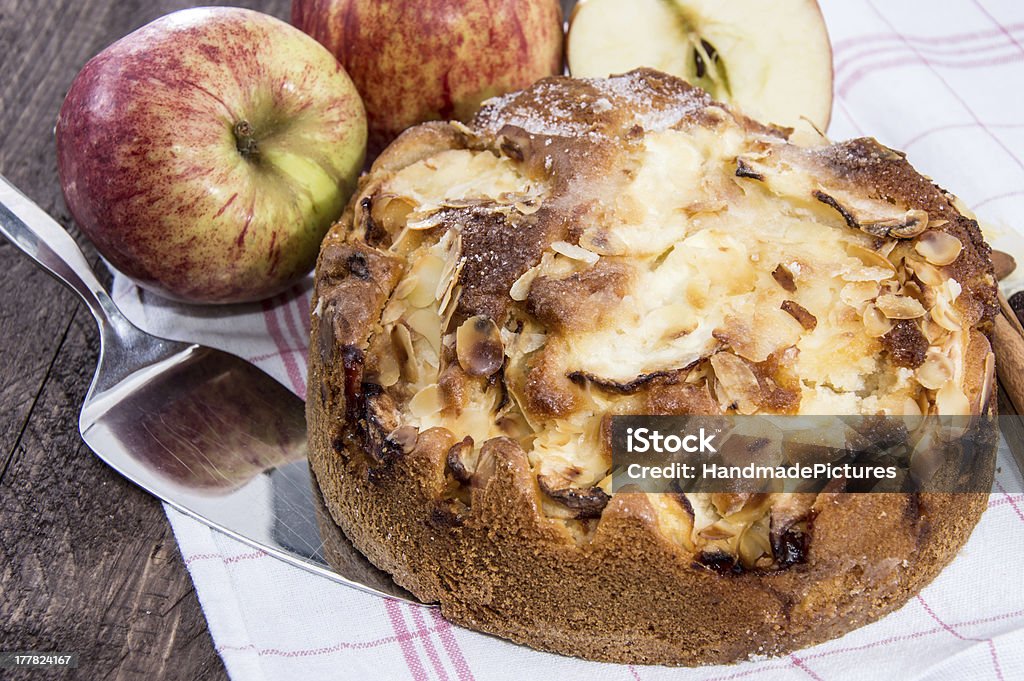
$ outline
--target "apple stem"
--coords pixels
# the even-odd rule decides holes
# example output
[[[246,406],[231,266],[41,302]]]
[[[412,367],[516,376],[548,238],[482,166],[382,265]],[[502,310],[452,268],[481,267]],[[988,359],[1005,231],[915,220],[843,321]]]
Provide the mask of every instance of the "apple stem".
[[[239,153],[245,158],[250,158],[258,154],[258,149],[255,137],[255,132],[251,124],[245,120],[241,120],[235,124],[233,131],[236,141],[236,147]]]

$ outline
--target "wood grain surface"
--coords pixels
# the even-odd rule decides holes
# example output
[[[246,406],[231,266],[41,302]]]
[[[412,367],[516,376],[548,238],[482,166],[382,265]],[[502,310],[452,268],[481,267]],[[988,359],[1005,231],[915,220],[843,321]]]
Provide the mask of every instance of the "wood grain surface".
[[[74,296],[0,238],[0,651],[44,651],[79,652],[78,670],[0,670],[0,678],[167,679],[219,679],[227,677],[212,644],[193,588],[160,505],[102,464],[80,441],[76,419],[95,366],[98,338],[92,319]],[[52,128],[63,97],[80,67],[106,45],[159,16],[193,4],[228,4],[249,6],[287,19],[288,0],[178,2],[163,0],[0,0],[0,172],[77,235],[61,197],[56,171]],[[92,262],[96,253],[79,237]]]

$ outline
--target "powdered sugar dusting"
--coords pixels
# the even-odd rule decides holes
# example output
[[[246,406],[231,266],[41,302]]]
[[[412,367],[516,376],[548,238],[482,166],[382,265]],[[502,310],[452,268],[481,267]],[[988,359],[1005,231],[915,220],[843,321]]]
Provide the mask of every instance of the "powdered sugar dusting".
[[[477,115],[475,125],[494,134],[504,125],[516,126],[532,134],[548,136],[601,138],[622,135],[638,125],[648,132],[663,131],[693,117],[713,102],[707,94],[680,81],[653,81],[650,71],[639,70],[605,79],[575,79],[559,77],[541,80],[524,93],[513,93],[488,100]]]

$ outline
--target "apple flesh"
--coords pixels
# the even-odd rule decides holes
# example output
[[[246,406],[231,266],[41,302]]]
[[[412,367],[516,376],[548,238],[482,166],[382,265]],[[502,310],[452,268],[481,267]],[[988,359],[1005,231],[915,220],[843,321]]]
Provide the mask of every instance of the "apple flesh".
[[[372,159],[404,129],[427,120],[452,119],[467,120],[485,99],[529,86],[539,78],[562,73],[563,25],[559,0],[422,0],[384,3],[377,0],[292,0],[292,23],[326,46],[344,66],[364,99],[369,123],[369,151]]]
[[[220,303],[258,300],[286,289],[313,267],[323,235],[343,209],[364,161],[366,135],[365,113],[354,85],[332,55],[314,40],[283,21],[256,12],[234,8],[201,8],[172,13],[119,40],[88,62],[75,79],[61,109],[56,128],[58,167],[66,203],[79,226],[112,265],[149,290],[188,302]]]
[[[714,98],[735,105],[758,120],[796,128],[806,125],[805,120],[824,132],[831,117],[833,72],[831,47],[823,17],[815,0],[630,0],[581,0],[572,14],[567,42],[567,56],[570,73],[577,77],[605,77],[645,65],[675,75],[708,91]]]

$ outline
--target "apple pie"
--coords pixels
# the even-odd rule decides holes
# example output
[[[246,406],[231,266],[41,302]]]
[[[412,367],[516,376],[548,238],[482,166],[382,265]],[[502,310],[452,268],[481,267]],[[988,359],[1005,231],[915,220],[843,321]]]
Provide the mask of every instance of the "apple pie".
[[[611,489],[608,420],[614,414],[990,414],[994,406],[994,358],[987,335],[997,303],[989,252],[976,223],[959,212],[954,198],[914,170],[903,155],[870,139],[797,146],[784,129],[756,122],[675,77],[643,69],[606,79],[547,78],[522,91],[487,101],[471,123],[429,123],[408,130],[379,157],[322,245],[313,293],[308,408],[311,465],[333,519],[367,558],[453,622],[545,650],[604,661],[685,665],[719,663],[781,653],[833,638],[893,611],[931,580],[965,542],[985,506],[986,494],[915,493],[624,494]]]

